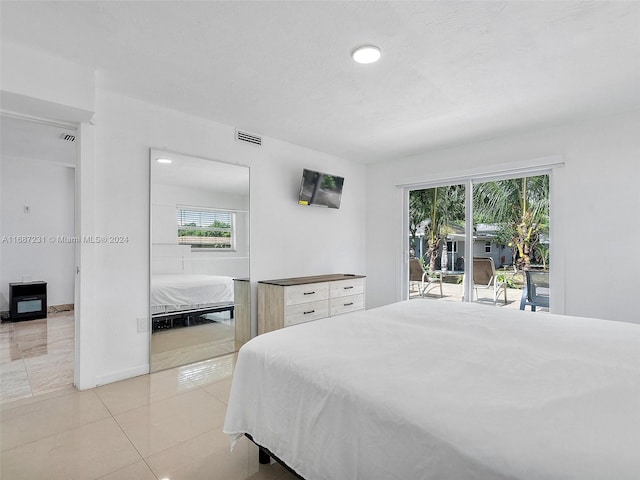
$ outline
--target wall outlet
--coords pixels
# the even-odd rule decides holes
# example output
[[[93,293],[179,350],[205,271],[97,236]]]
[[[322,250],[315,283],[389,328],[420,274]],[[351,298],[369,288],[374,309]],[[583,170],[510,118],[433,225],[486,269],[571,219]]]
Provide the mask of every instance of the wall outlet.
[[[147,332],[149,328],[148,326],[149,324],[148,318],[144,317],[142,318],[138,318],[137,321],[137,331],[138,333]]]

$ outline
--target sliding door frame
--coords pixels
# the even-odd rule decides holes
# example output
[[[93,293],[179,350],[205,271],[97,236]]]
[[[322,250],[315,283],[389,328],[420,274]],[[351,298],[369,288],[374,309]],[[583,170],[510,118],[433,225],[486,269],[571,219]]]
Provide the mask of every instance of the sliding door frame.
[[[408,264],[409,260],[409,195],[411,191],[454,185],[465,185],[465,243],[464,254],[466,259],[473,258],[473,188],[475,184],[510,179],[543,175],[549,175],[550,193],[549,191],[550,239],[552,239],[557,219],[556,209],[554,205],[554,170],[564,166],[561,156],[554,156],[532,160],[525,166],[511,165],[504,165],[465,172],[457,172],[450,175],[421,180],[409,180],[396,185],[401,194],[402,230],[402,259],[399,270],[400,279],[398,283],[401,289],[399,300],[408,300],[409,284]],[[553,272],[551,282],[554,286],[550,302],[550,310],[555,313],[564,313],[564,295],[556,295],[559,291],[564,292],[562,281],[564,277],[564,264],[554,262]],[[473,276],[473,262],[465,262],[465,271],[463,289],[463,302],[471,302],[473,298],[473,284],[470,280]]]

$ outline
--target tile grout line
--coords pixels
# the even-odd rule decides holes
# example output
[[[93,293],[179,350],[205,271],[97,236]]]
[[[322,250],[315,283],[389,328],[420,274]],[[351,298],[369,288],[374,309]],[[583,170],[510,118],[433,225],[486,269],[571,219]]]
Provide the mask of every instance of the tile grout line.
[[[25,397],[28,398],[32,398],[34,397],[33,390],[33,385],[29,369],[27,368],[27,364],[22,354],[22,347],[19,342],[18,344],[20,349],[21,355],[21,361],[23,364],[29,385],[30,393],[30,397]]]
[[[97,387],[93,388],[96,390],[95,394],[101,403],[105,408],[115,423],[136,452],[139,455],[140,459],[130,464],[108,473],[99,478],[101,478],[114,473],[125,468],[127,468],[141,460],[144,462],[147,467],[154,477],[158,480],[157,476],[147,461],[127,434],[115,416],[107,406],[97,392]]]
[[[20,355],[19,361],[21,361],[26,375],[29,388],[29,395],[5,401],[0,401],[0,404],[5,404],[14,401],[37,397],[39,394],[34,394],[34,386],[32,377],[33,373],[25,359],[23,344],[23,337],[26,335],[31,335],[31,332],[25,334],[24,330],[33,330],[33,324],[29,324],[29,323],[17,325],[12,321],[12,329],[4,335],[9,335],[9,339],[12,332],[15,336],[15,343],[19,349]],[[35,320],[37,321],[46,320],[47,336],[48,339],[49,325],[49,319],[54,317],[47,316],[47,318]],[[43,394],[50,393],[59,388],[60,389],[64,388],[73,383],[61,385],[48,392],[40,392]],[[60,325],[60,329],[71,328],[68,326]],[[75,333],[71,337],[75,343]],[[75,368],[75,367],[72,360],[72,367]],[[34,370],[38,370],[37,366]]]
[[[109,419],[106,417],[102,418],[78,425],[74,426],[70,428],[59,431],[43,437],[32,440],[2,451],[1,453],[5,453],[29,445],[60,435],[100,422]],[[50,400],[47,398],[33,403],[38,403],[42,401]],[[62,396],[74,394],[73,393],[62,395]],[[107,409],[110,416],[111,414]]]
[[[207,434],[210,432],[219,428],[222,429],[224,422],[220,425],[215,427],[192,438],[187,439],[173,446],[152,454],[150,454],[146,459],[137,448],[115,416],[96,392],[96,395],[107,410],[119,428],[133,447],[154,477],[159,480],[159,478],[147,460],[147,458],[160,453],[165,450],[171,449],[188,442],[194,439]],[[217,382],[206,385],[194,385],[195,388],[190,391],[201,390],[205,394],[220,403],[224,408],[226,413],[227,404],[210,392],[206,391],[206,388]],[[152,402],[150,402],[142,406],[133,408],[124,412],[120,412],[118,415],[134,410],[138,408],[151,406]],[[161,400],[164,401],[190,392],[183,392],[181,393],[177,393]],[[110,473],[111,474],[134,464],[134,463]]]
[[[24,360],[23,351],[20,340],[19,334],[16,330],[15,325],[11,324],[11,329],[5,333],[5,336],[8,336],[9,344],[9,348],[11,348],[11,343],[15,344],[20,354],[19,359],[11,360],[7,363],[17,362],[21,362],[27,379],[27,383],[29,388],[29,393],[19,397],[15,398],[8,397],[6,401],[3,401],[0,397],[0,406],[11,402],[28,398],[33,398],[33,389],[30,378],[27,368],[26,363]],[[15,338],[15,341],[11,341],[12,333]]]

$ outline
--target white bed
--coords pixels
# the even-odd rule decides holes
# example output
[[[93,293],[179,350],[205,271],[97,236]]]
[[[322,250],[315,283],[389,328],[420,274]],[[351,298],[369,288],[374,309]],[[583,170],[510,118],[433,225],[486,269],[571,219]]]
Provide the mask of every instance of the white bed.
[[[640,325],[591,319],[539,314],[480,305],[424,300],[410,301],[294,326],[256,337],[241,348],[235,370],[224,431],[232,436],[232,443],[246,433],[307,480],[450,479],[593,479],[638,480],[640,476]]]
[[[223,276],[187,274],[164,274],[162,275],[153,275],[151,279],[151,309],[153,315],[195,309],[226,305],[234,302],[233,277]]]

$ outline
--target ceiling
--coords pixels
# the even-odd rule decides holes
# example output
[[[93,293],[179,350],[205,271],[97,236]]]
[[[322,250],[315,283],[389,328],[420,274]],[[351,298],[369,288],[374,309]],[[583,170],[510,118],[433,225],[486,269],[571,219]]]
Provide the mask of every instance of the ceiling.
[[[159,150],[152,150],[150,155],[153,184],[172,185],[245,196],[249,194],[249,169],[246,167]],[[0,153],[2,160],[17,160],[46,161],[74,167],[77,159],[77,145],[75,141],[70,141],[63,137],[70,135],[75,137],[77,130],[59,125],[2,115],[0,121],[1,140],[0,145]],[[165,165],[155,162],[159,157],[172,160],[171,164]]]
[[[77,155],[77,143],[75,142],[76,130],[72,128],[66,128],[62,126],[44,122],[30,121],[3,115],[0,118],[0,130],[1,134],[0,151],[1,159],[33,160],[53,162],[69,166],[75,166]],[[75,140],[64,139],[68,135],[73,136]]]
[[[475,2],[254,1],[149,2],[145,1],[20,2],[1,1],[1,39],[44,50],[94,69],[98,86],[130,96],[360,162],[375,162],[417,154],[425,151],[640,107],[640,2],[543,1]],[[349,56],[354,46],[375,43],[384,52],[380,62],[370,65],[355,64]]]

